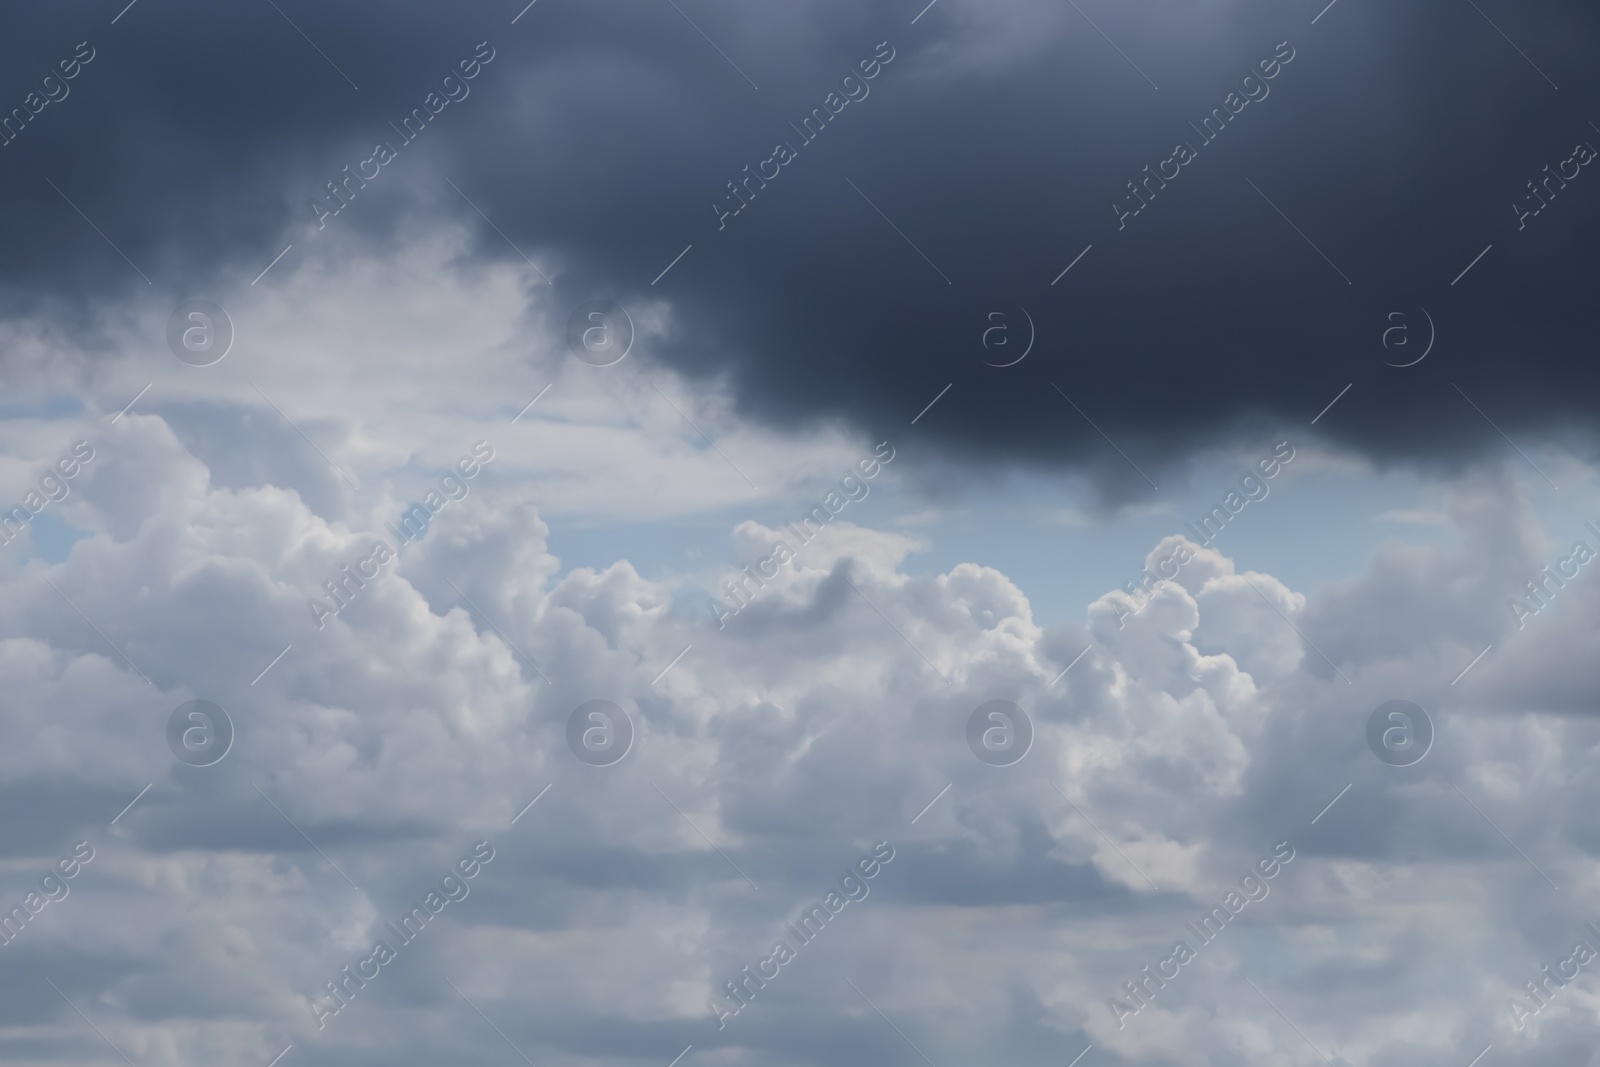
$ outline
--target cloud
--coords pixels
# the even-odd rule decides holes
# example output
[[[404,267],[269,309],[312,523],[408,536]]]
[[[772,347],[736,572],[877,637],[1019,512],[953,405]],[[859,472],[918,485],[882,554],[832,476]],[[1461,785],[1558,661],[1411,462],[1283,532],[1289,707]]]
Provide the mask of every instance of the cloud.
[[[918,425],[950,465],[1072,466],[1092,474],[1110,501],[1142,497],[1148,490],[1105,445],[1107,436],[1158,483],[1194,449],[1226,445],[1247,426],[1302,427],[1349,384],[1315,431],[1353,454],[1453,468],[1503,444],[1472,405],[1526,447],[1543,438],[1591,455],[1582,361],[1582,238],[1595,210],[1576,180],[1521,230],[1508,205],[1594,131],[1558,107],[1551,84],[1580,85],[1594,20],[1575,2],[1495,24],[1466,8],[1439,24],[1398,12],[1334,8],[1317,20],[1249,1],[1167,6],[1149,21],[1018,0],[976,14],[940,3],[912,24],[900,6],[820,2],[781,12],[712,3],[697,10],[536,6],[513,24],[501,4],[391,5],[380,20],[332,9],[133,8],[111,26],[64,8],[30,21],[3,46],[18,102],[44,69],[88,37],[96,57],[4,150],[18,163],[0,183],[20,213],[4,280],[7,303],[54,321],[33,331],[75,339],[80,366],[110,356],[81,312],[83,294],[125,291],[167,306],[219,285],[242,287],[293,245],[256,287],[275,292],[351,248],[392,252],[420,227],[452,219],[473,235],[461,258],[515,265],[549,300],[530,328],[550,340],[577,304],[602,295],[634,309],[669,304],[655,352],[697,386],[724,380],[741,415],[790,432],[831,423],[881,437],[952,387]],[[359,159],[482,40],[495,57],[391,164],[320,230],[309,202]],[[711,206],[881,41],[896,56],[795,160],[722,229]],[[1111,208],[1275,48],[1295,57],[1195,160],[1120,227]],[[1426,306],[1451,357],[1396,371],[1380,340],[1398,310],[1417,323]],[[1038,325],[1036,354],[1005,372],[984,366],[980,335],[999,310],[1019,329],[1023,307]],[[1491,166],[1438,173],[1462,142],[1493,146]]]
[[[1584,308],[1593,202],[1580,175],[1521,229],[1504,207],[1591,132],[1556,100],[1583,93],[1594,15],[1567,0],[1538,9],[1435,12],[1164,0],[1144,20],[1115,5],[811,4],[392,4],[379,14],[280,2],[234,8],[182,3],[32,11],[0,38],[13,124],[0,183],[14,208],[0,280],[0,473],[16,500],[77,440],[96,457],[0,557],[0,918],[6,918],[0,1058],[21,1063],[194,1063],[567,1063],[771,1065],[930,1062],[1118,1063],[1468,1063],[1484,1049],[1552,1066],[1589,1057],[1597,997],[1585,972],[1519,1028],[1507,1001],[1594,935],[1594,648],[1600,589],[1589,569],[1529,592],[1582,538],[1599,551]],[[1358,566],[1314,588],[1243,544],[1127,541],[1116,573],[1092,573],[1086,532],[1176,507],[1151,488],[1199,463],[1249,464],[1281,438],[1299,450],[1287,479],[1362,478],[1410,467],[1417,500],[1381,493],[1387,519],[1433,523],[1427,543],[1375,542]],[[896,852],[862,899],[722,1029],[708,1004],[879,840]],[[705,603],[881,441],[901,450],[888,472],[719,627]],[[1110,1006],[1276,847],[1296,859],[1135,1016]],[[496,857],[375,979],[344,978],[477,842]],[[944,541],[1026,514],[1052,527],[1049,564],[1024,579]],[[729,183],[760,164],[870,54],[882,69],[732,216]],[[1131,191],[1268,54],[1294,57],[1175,177]],[[172,309],[195,297],[224,305],[236,335],[225,360],[197,368],[165,351]],[[436,87],[456,96],[324,225],[329,188]],[[615,367],[572,358],[571,315],[596,298],[626,307],[635,344]],[[1393,767],[1368,748],[1369,716],[1393,699],[1421,706],[1434,736],[1422,763]],[[198,698],[224,706],[235,733],[225,759],[196,767],[173,752],[174,711]],[[601,768],[571,748],[596,700],[632,731],[626,758]],[[1432,358],[1401,370],[1383,343],[1402,308],[1412,353],[1423,307],[1438,330]],[[1011,766],[980,758],[994,700],[1022,708],[1000,732],[1032,743]],[[81,841],[96,857],[46,909],[27,895]],[[1084,623],[1049,624],[1035,611],[1064,581],[1092,589]],[[1144,601],[1119,583],[1181,548],[1194,557]],[[983,365],[995,313],[1030,357],[1010,369]],[[1278,536],[1306,555],[1345,551],[1313,522]],[[422,537],[400,543],[393,524],[445,486]],[[67,95],[43,85],[44,71],[92,46]],[[321,1026],[308,1006],[343,978],[352,1001]],[[442,481],[463,456],[491,454],[455,493]],[[466,96],[441,79],[489,51]]]
[[[449,375],[410,353],[403,331],[381,343],[398,372],[361,391],[283,392],[291,417],[369,487],[346,495],[317,463],[283,463],[298,437],[280,436],[272,469],[243,467],[196,427],[250,404],[236,380],[197,377],[186,402],[28,426],[46,438],[93,432],[101,453],[63,509],[86,534],[61,565],[15,556],[0,621],[0,671],[13,739],[0,761],[29,817],[6,828],[6,884],[21,888],[79,839],[95,843],[96,862],[10,946],[20,975],[44,974],[127,1054],[143,1062],[265,1063],[290,1043],[308,1061],[503,1057],[505,1037],[538,1063],[736,1054],[756,1062],[878,1062],[910,1052],[845,978],[938,1063],[1010,1047],[1022,1062],[1053,1062],[1088,1045],[1139,1064],[1290,1050],[1302,1042],[1244,981],[1248,977],[1327,1055],[1366,1062],[1506,1047],[1555,1063],[1581,1035],[1591,1000],[1581,978],[1535,1026],[1516,1032],[1503,1002],[1580,936],[1592,838],[1582,818],[1592,721],[1577,700],[1598,593],[1577,579],[1520,646],[1502,602],[1549,554],[1522,476],[1488,467],[1449,486],[1449,537],[1436,546],[1380,545],[1363,575],[1308,593],[1206,548],[1119,629],[1113,589],[1090,606],[1087,625],[1039,626],[1023,587],[972,561],[921,576],[903,569],[922,540],[841,519],[722,632],[671,578],[647,579],[628,561],[569,570],[550,552],[539,467],[507,453],[320,632],[304,605],[471,436],[455,419]],[[874,840],[898,850],[870,895],[722,1031],[705,1004]],[[1246,866],[1286,839],[1298,857],[1185,976],[1119,1031],[1104,1002],[1217,901]],[[470,891],[319,1031],[306,1004],[480,838],[497,851]],[[17,976],[9,1055],[70,1062],[103,1052],[60,997]],[[1439,736],[1426,762],[1402,771],[1374,760],[1362,736],[1369,709],[1399,696],[1429,708]],[[196,696],[221,702],[238,728],[232,752],[212,768],[177,764],[163,734],[171,709]],[[566,747],[567,715],[594,698],[616,701],[633,720],[634,750],[610,769],[581,764]],[[1034,748],[1004,769],[976,761],[962,736],[974,707],[1013,699],[1033,718]],[[730,526],[734,557],[766,551],[777,530],[750,521]],[[273,339],[262,350],[306,366],[261,366],[261,376],[308,373],[315,352]],[[706,457],[669,449],[660,477],[693,481]],[[604,410],[580,388],[532,422]],[[1499,647],[1453,687],[1450,678],[1490,640]],[[45,1026],[49,1047],[30,1049],[20,1021]],[[354,381],[369,350],[350,338]],[[495,295],[463,309],[515,305]],[[673,439],[657,422],[639,440]]]

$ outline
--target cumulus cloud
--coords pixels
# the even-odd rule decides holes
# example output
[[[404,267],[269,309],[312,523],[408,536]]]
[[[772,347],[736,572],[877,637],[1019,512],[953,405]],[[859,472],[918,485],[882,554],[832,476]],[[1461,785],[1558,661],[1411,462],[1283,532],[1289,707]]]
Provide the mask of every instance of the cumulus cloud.
[[[708,619],[689,575],[644,576],[628,561],[569,569],[549,550],[549,486],[528,436],[508,423],[479,482],[319,630],[305,603],[474,437],[442,372],[399,332],[370,348],[352,335],[346,385],[370,384],[359,415],[330,394],[285,389],[316,355],[268,332],[251,373],[282,390],[293,422],[361,478],[356,492],[280,426],[268,468],[244,465],[197,428],[209,417],[283,422],[227,376],[196,380],[185,400],[31,425],[42,441],[93,435],[98,452],[62,511],[83,535],[60,564],[11,550],[0,643],[9,737],[0,764],[25,817],[7,825],[5,873],[14,898],[81,839],[97,856],[11,943],[6,1055],[21,1062],[91,1062],[108,1051],[43,976],[135,1062],[264,1064],[286,1047],[311,1062],[505,1058],[508,1040],[535,1062],[622,1063],[695,1055],[762,1063],[887,1062],[923,1051],[938,1063],[995,1054],[1042,1064],[1081,1052],[1138,1063],[1316,1060],[1305,1039],[1335,1062],[1469,1058],[1491,1042],[1535,1062],[1562,1063],[1592,1025],[1595,999],[1580,977],[1520,1032],[1505,1002],[1585,934],[1594,841],[1582,817],[1593,723],[1577,696],[1599,594],[1577,578],[1523,637],[1502,604],[1563,539],[1540,527],[1522,476],[1488,467],[1449,488],[1447,541],[1433,547],[1379,546],[1364,574],[1309,592],[1176,537],[1151,547],[1146,566],[1185,543],[1195,557],[1131,616],[1112,582],[1081,625],[1036,623],[1025,588],[976,561],[916,574],[906,564],[926,542],[849,516],[834,521],[723,630]],[[876,840],[897,854],[819,939],[720,1029],[708,1005]],[[496,850],[469,889],[319,1029],[308,1007],[479,839]],[[1109,1005],[1281,841],[1296,854],[1254,901],[1120,1029]],[[660,479],[700,483],[709,459],[635,410],[620,414],[580,385],[529,420],[616,423],[602,466],[625,466],[660,441]],[[1369,710],[1401,697],[1430,713],[1438,736],[1426,761],[1405,770],[1380,764],[1363,740]],[[238,730],[228,757],[210,768],[178,764],[164,739],[168,714],[193,697],[219,701]],[[591,699],[614,701],[632,719],[634,748],[614,767],[587,766],[567,748],[567,716]],[[1009,768],[980,763],[964,740],[973,709],[997,698],[1022,706],[1036,731],[1030,752]],[[729,419],[740,458],[781,481],[783,443]],[[732,559],[768,554],[783,530],[748,520],[728,527]],[[510,320],[463,346],[492,363]],[[1488,642],[1500,646],[1454,686],[1453,676]],[[383,351],[398,373],[362,376]],[[495,309],[494,286],[465,310]]]

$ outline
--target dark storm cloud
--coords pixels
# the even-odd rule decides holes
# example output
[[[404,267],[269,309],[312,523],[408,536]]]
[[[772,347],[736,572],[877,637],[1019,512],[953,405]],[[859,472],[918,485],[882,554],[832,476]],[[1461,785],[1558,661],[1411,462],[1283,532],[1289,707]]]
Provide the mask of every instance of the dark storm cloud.
[[[223,268],[251,278],[293,239],[284,272],[338,240],[387,240],[429,211],[475,226],[482,256],[516,257],[445,178],[559,282],[553,301],[670,299],[676,319],[661,355],[691,376],[727,375],[748,412],[783,426],[843,418],[877,433],[899,432],[949,384],[915,431],[950,455],[1083,465],[1115,496],[1149,489],[1105,437],[1152,475],[1208,442],[1301,429],[1350,384],[1316,429],[1381,459],[1441,460],[1507,446],[1488,419],[1511,436],[1582,431],[1596,380],[1586,363],[1600,178],[1570,160],[1579,141],[1600,146],[1593,126],[1595,14],[1573,1],[1522,8],[1439,0],[1395,9],[1313,3],[1086,8],[1097,24],[1055,5],[938,3],[912,24],[920,3],[814,3],[801,8],[541,1],[519,17],[517,2],[448,5],[138,4],[110,25],[120,3],[10,15],[0,100],[18,105],[85,39],[95,57],[0,155],[0,178],[12,208],[4,272],[15,307],[117,285],[166,303]],[[485,40],[495,57],[409,146],[391,129]],[[382,139],[398,156],[320,233],[310,201]],[[1024,307],[1038,327],[1033,353],[1010,369],[979,340],[1000,310],[1020,351]],[[782,142],[796,154],[737,216],[726,183],[761,167]],[[1138,214],[1120,219],[1112,205],[1147,168],[1173,177]],[[794,128],[832,93],[858,95],[808,144]],[[1547,208],[1518,220],[1546,166],[1578,176],[1543,187]],[[1409,347],[1383,349],[1390,312],[1404,312]],[[859,62],[893,51],[871,82],[843,83]],[[1214,109],[1239,110],[1209,144],[1197,128]],[[1293,53],[1270,81],[1243,83],[1261,60]],[[1439,334],[1428,360],[1402,370],[1426,345],[1425,307]],[[1182,141],[1196,158],[1167,164]]]

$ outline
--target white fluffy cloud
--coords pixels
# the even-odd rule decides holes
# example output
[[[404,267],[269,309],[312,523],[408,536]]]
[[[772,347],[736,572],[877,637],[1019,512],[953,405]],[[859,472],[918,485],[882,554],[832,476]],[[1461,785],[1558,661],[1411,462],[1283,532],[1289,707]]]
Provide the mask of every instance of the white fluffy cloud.
[[[453,274],[445,244],[402,262],[308,266],[240,313],[238,352],[205,371],[130,355],[83,366],[79,386],[104,400],[92,414],[6,423],[16,485],[80,436],[98,453],[57,508],[83,536],[58,565],[8,546],[0,624],[6,891],[12,904],[80,839],[96,856],[0,953],[9,963],[0,1041],[7,1063],[99,1063],[114,1055],[46,979],[137,1064],[263,1065],[284,1049],[304,1062],[506,1062],[508,1040],[537,1064],[667,1063],[681,1050],[714,1064],[911,1063],[910,1040],[934,1062],[1064,1063],[1080,1051],[1129,1063],[1464,1063],[1488,1044],[1535,1064],[1580,1062],[1600,1001],[1587,970],[1519,1032],[1505,1001],[1583,937],[1596,881],[1589,664],[1600,586],[1586,569],[1522,632],[1503,603],[1578,532],[1546,535],[1512,472],[1478,471],[1446,487],[1449,538],[1437,547],[1380,546],[1365,572],[1327,590],[1299,590],[1205,548],[1136,615],[1119,620],[1120,590],[1089,604],[1087,625],[1038,626],[1025,589],[979,561],[914,575],[905,564],[927,541],[884,530],[866,507],[846,513],[720,630],[703,607],[717,573],[646,578],[629,561],[569,570],[548,550],[549,523],[598,514],[641,521],[793,496],[864,451],[829,431],[799,442],[739,423],[722,400],[644,365],[632,379],[601,379],[557,350],[561,320],[516,273]],[[860,900],[720,1030],[706,1004],[879,839],[896,850]],[[321,630],[306,606],[477,439],[492,441],[496,459]],[[481,839],[496,850],[469,887],[320,1031],[307,1005]],[[1121,1030],[1106,1004],[1171,946],[1281,841],[1296,858]],[[164,737],[172,709],[195,697],[221,703],[238,729],[232,752],[210,768],[178,764]],[[1417,767],[1391,768],[1366,749],[1367,714],[1400,697],[1433,716],[1435,748]],[[567,748],[567,716],[590,699],[612,700],[632,717],[634,748],[614,767],[586,766]],[[973,709],[1001,698],[1030,713],[1034,748],[1010,768],[980,763],[964,740]],[[763,556],[782,532],[749,520],[728,527],[732,558]],[[360,327],[339,310],[354,296],[392,316]],[[686,424],[693,420],[763,489],[755,491]],[[351,490],[298,435],[301,430],[361,487]],[[550,381],[552,392],[513,427],[510,416]],[[117,409],[155,375],[148,397],[113,423]],[[160,328],[155,314],[128,316],[128,330]],[[640,317],[668,329],[665,306]]]

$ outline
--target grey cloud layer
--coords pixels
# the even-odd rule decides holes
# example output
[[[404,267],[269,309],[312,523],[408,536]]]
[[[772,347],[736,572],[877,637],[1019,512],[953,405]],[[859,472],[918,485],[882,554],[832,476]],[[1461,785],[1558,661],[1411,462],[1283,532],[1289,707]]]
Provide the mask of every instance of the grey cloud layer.
[[[1376,10],[1348,4],[1327,10],[1241,2],[1089,13],[1129,60],[1076,13],[1028,3],[934,6],[913,25],[903,5],[817,3],[782,10],[707,3],[681,14],[668,5],[538,4],[516,22],[501,4],[285,7],[325,60],[272,7],[136,6],[113,26],[80,10],[40,9],[3,46],[19,101],[63,51],[88,37],[97,58],[4,152],[8,201],[17,204],[7,290],[14,301],[71,300],[86,282],[149,289],[63,199],[69,196],[170,300],[222,267],[249,279],[293,239],[283,272],[324,251],[310,201],[384,139],[403,152],[339,216],[335,241],[386,241],[421,209],[454,213],[478,229],[480,256],[516,256],[473,206],[556,280],[557,301],[670,299],[677,318],[660,356],[692,376],[726,375],[746,412],[787,427],[840,416],[881,434],[954,384],[923,426],[953,457],[1085,465],[1114,496],[1145,491],[1097,432],[1048,387],[1054,380],[1145,469],[1162,469],[1189,447],[1262,422],[1303,424],[1348,383],[1354,387],[1318,428],[1355,450],[1434,463],[1504,443],[1450,384],[1459,383],[1505,431],[1588,434],[1588,250],[1600,208],[1581,178],[1556,186],[1542,169],[1598,138],[1579,103],[1593,88],[1594,13],[1574,2],[1497,14],[1537,70],[1467,4]],[[990,312],[1023,308],[1037,321],[1037,351],[1016,368],[986,368],[980,340]],[[713,206],[777,138],[800,154],[724,229]],[[1393,311],[1437,322],[1436,355],[1401,371],[1380,343]],[[455,104],[440,81],[483,40],[496,56]],[[853,105],[840,83],[881,41],[896,57]],[[433,91],[441,109],[410,148],[390,129]],[[1200,152],[1174,181],[1127,188],[1173,155],[1174,137]],[[1519,231],[1514,210],[1538,178],[1550,210]],[[1295,55],[1271,82],[1240,83],[1261,57]],[[839,112],[808,144],[796,129],[817,108]],[[1154,200],[1120,229],[1113,204],[1133,195]],[[1215,109],[1241,112],[1214,135],[1202,123]],[[689,244],[694,248],[653,288],[649,282]],[[1454,287],[1450,281],[1489,244],[1495,247]],[[1050,281],[1090,244],[1094,248],[1055,286]]]

